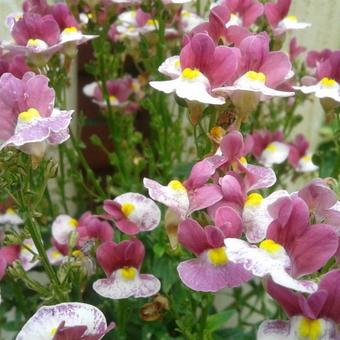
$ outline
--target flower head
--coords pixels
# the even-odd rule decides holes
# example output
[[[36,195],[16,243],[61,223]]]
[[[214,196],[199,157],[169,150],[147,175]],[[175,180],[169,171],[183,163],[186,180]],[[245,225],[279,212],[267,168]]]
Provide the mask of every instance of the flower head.
[[[113,242],[106,242],[97,248],[97,260],[109,278],[96,280],[93,285],[93,289],[100,295],[107,298],[116,299],[122,299],[130,297],[146,297],[154,295],[160,290],[160,283],[158,279],[152,275],[148,274],[140,274],[140,268],[144,258],[145,250],[142,242],[138,240],[129,240],[116,244]]]
[[[45,152],[47,144],[60,144],[69,138],[68,127],[71,121],[72,111],[64,111],[54,108],[54,101],[55,97],[54,90],[48,86],[48,78],[42,75],[36,75],[29,72],[24,75],[22,79],[17,78],[11,74],[7,73],[3,74],[0,79],[0,115],[1,119],[0,126],[0,137],[1,149],[7,146],[14,146],[29,154],[41,158]]]

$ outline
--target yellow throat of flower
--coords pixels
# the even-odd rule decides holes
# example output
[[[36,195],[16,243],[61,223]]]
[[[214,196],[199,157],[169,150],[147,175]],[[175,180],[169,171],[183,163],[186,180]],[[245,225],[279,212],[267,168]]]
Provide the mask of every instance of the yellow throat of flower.
[[[132,214],[135,210],[136,208],[134,204],[127,202],[121,204],[121,210],[123,214],[127,217]]]
[[[322,86],[322,87],[327,88],[331,88],[335,87],[337,83],[334,79],[326,77],[324,77],[320,82]]]
[[[7,210],[6,208],[6,213],[11,215],[15,215],[16,213],[14,209],[12,208],[8,208]]]
[[[158,26],[158,20],[154,19],[148,19],[146,23],[146,25],[151,26],[159,27]]]
[[[270,143],[265,149],[265,151],[274,152],[278,150],[277,146],[273,143]]]
[[[29,123],[27,122],[32,122],[32,121],[41,117],[39,111],[34,108],[30,108],[26,111],[22,112],[18,115],[18,119],[19,121]]]
[[[298,327],[298,331],[299,335],[300,336],[309,340],[318,340],[320,337],[322,333],[322,327],[321,320],[312,320],[307,318],[303,318],[300,322]]]
[[[263,72],[249,71],[246,74],[246,76],[249,80],[256,81],[263,83],[265,83],[266,79],[266,76]]]
[[[75,218],[70,218],[69,223],[69,224],[72,228],[76,228],[78,225],[78,220],[74,219]]]
[[[271,254],[275,254],[281,250],[282,248],[282,246],[274,241],[269,239],[266,239],[260,243],[259,248],[260,248],[266,251]]]
[[[258,206],[262,203],[263,199],[262,195],[258,193],[251,193],[251,194],[247,196],[247,201],[246,199],[245,205],[246,207],[250,206],[255,207],[253,206]]]
[[[210,249],[207,254],[208,256],[209,261],[215,266],[218,266],[226,264],[228,262],[228,258],[226,253],[226,249],[223,247],[220,248]]]
[[[200,76],[200,72],[197,68],[193,69],[189,68],[185,68],[182,72],[182,78],[189,80],[193,80],[199,77]]]
[[[76,27],[72,26],[73,27],[66,27],[63,31],[62,33],[66,34],[70,34],[78,32],[78,29]]]
[[[28,40],[26,46],[29,47],[36,47],[45,46],[46,44],[43,40],[39,39],[36,39],[32,38]]]
[[[286,15],[285,20],[292,22],[297,22],[298,20],[297,16],[291,15],[288,16],[287,17]]]
[[[179,181],[177,180],[173,180],[169,182],[168,187],[175,191],[180,192],[185,192],[187,191],[183,184]]]
[[[120,269],[119,270],[119,271],[121,275],[124,279],[129,281],[135,279],[135,278],[137,274],[137,269],[133,267],[124,267]]]

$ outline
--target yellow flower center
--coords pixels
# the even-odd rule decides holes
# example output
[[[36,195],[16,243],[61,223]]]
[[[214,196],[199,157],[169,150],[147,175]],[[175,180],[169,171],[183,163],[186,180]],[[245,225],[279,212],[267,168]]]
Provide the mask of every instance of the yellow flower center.
[[[219,126],[217,126],[213,127],[210,131],[210,135],[214,138],[217,139],[221,139],[225,134],[226,131],[223,128]]]
[[[310,340],[318,340],[320,337],[322,333],[322,327],[321,320],[317,319],[318,320],[312,320],[307,318],[303,318],[300,322],[298,329],[298,332],[300,336],[306,338]]]
[[[180,181],[176,180],[173,180],[169,182],[168,187],[170,187],[172,190],[180,192],[184,192],[188,191],[186,189]]]
[[[177,67],[180,67],[180,59],[177,59],[174,64],[176,68]]]
[[[247,196],[247,201],[246,199],[245,205],[246,207],[250,206],[254,207],[260,205],[262,203],[263,199],[262,195],[261,195],[258,193],[251,193],[251,194]]]
[[[292,22],[297,22],[298,21],[297,16],[291,15],[290,16],[286,16],[285,19]]]
[[[247,166],[248,163],[247,162],[246,158],[242,156],[239,160],[239,161],[243,166]]]
[[[274,241],[269,239],[266,239],[260,243],[259,248],[266,250],[267,252],[271,254],[275,254],[276,253],[282,249],[282,246]]]
[[[185,68],[182,72],[182,78],[190,80],[193,80],[199,77],[200,76],[200,72],[197,68],[193,69],[189,68]]]
[[[76,250],[72,251],[72,256],[76,257],[80,257],[84,255],[83,254],[81,250]]]
[[[55,250],[51,253],[51,257],[56,258],[58,258],[61,254],[58,250]]]
[[[46,44],[43,40],[39,39],[29,39],[26,46],[29,47],[36,47],[45,46]]]
[[[193,15],[189,12],[185,10],[181,10],[183,11],[181,13],[182,17],[189,17]]]
[[[322,86],[326,88],[331,88],[335,86],[337,84],[335,80],[327,77],[325,77],[320,81]]]
[[[146,23],[146,25],[152,26],[156,26],[157,28],[158,24],[158,20],[154,19],[148,19]]]
[[[18,120],[22,122],[31,122],[36,119],[40,118],[40,114],[39,111],[34,108],[30,108],[26,111],[22,112],[18,115]]]
[[[121,205],[121,210],[126,217],[127,217],[133,213],[135,209],[135,205],[131,203],[127,202],[122,204]]]
[[[278,150],[277,146],[273,143],[270,143],[265,149],[265,151],[274,152]]]
[[[73,27],[68,27],[64,29],[62,33],[66,34],[70,34],[78,32],[78,29],[76,27],[72,26]]]
[[[51,329],[50,334],[52,336],[54,336],[55,335],[57,331],[57,327],[55,327]]]
[[[116,96],[112,95],[111,96],[110,94],[109,99],[111,105],[115,105],[118,104],[119,101],[118,100]]]
[[[76,219],[72,218],[70,218],[69,223],[70,224],[72,228],[76,228],[78,225],[78,221]]]
[[[8,208],[7,210],[6,208],[6,213],[11,215],[15,215],[16,213],[14,209],[12,208]]]
[[[264,83],[265,83],[266,79],[266,75],[263,72],[249,71],[246,73],[246,77],[251,80],[254,81],[258,81]]]
[[[302,160],[307,162],[312,160],[312,156],[311,155],[307,155],[303,157]]]
[[[208,254],[208,258],[211,263],[215,266],[218,266],[223,265],[227,263],[228,259],[226,252],[226,249],[223,247],[220,248],[210,249],[207,254]]]
[[[124,267],[120,269],[119,270],[119,271],[122,277],[126,280],[132,280],[136,277],[137,273],[137,269],[133,267]]]

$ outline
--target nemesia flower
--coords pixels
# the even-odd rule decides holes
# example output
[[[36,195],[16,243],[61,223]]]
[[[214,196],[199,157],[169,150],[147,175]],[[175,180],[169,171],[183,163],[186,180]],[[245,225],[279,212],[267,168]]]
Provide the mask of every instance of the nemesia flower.
[[[143,181],[145,188],[147,188],[151,198],[165,205],[173,210],[178,216],[182,220],[189,216],[192,212],[207,208],[223,198],[219,185],[207,183],[208,181],[215,172],[216,167],[209,161],[204,160],[195,164],[192,169],[190,175],[187,180],[183,183],[177,180],[170,181],[168,185],[164,186],[153,180],[146,178]]]
[[[181,29],[185,32],[190,32],[198,25],[204,22],[205,21],[204,18],[201,17],[197,15],[197,14],[184,9],[182,9],[180,15],[180,25]]]
[[[266,98],[266,96],[273,97],[288,97],[294,95],[294,92],[288,92],[276,90],[278,86],[285,82],[291,70],[291,64],[288,57],[285,53],[279,51],[269,52],[269,36],[264,32],[254,35],[248,35],[237,44],[241,52],[241,60],[237,78],[233,85],[215,88],[213,92],[217,94],[225,94],[230,95],[233,102],[243,115],[247,114],[256,107],[258,101]],[[234,31],[244,30],[236,27]]]
[[[14,261],[18,259],[20,251],[20,246],[16,245],[8,245],[10,246],[5,246],[0,248],[0,280],[4,277],[7,267],[13,263]]]
[[[295,36],[294,38],[291,39],[289,45],[289,56],[290,60],[292,63],[297,59],[300,54],[305,52],[306,50],[306,48],[297,44],[297,40]]]
[[[68,128],[71,121],[72,111],[64,111],[54,108],[54,104],[55,94],[53,89],[48,86],[48,78],[42,75],[36,75],[28,71],[21,80],[8,73],[3,74],[0,78],[0,150],[7,146],[13,146],[28,154],[41,158],[44,154],[48,144],[61,144],[69,138]]]
[[[255,276],[262,277],[271,276],[274,282],[282,286],[306,293],[312,293],[316,291],[317,285],[311,281],[301,280],[295,279],[305,275],[310,274],[321,268],[335,253],[338,247],[338,240],[332,226],[324,224],[309,225],[309,211],[305,202],[301,199],[297,197],[290,198],[286,197],[279,200],[271,206],[271,214],[275,214],[275,219],[270,225],[267,231],[265,240],[260,243],[258,247],[249,244],[243,240],[228,238],[224,241],[228,251],[228,258],[233,262],[243,264],[244,268],[249,271]],[[327,247],[323,246],[327,243]]]
[[[68,215],[63,214],[56,217],[52,224],[51,229],[53,239],[59,244],[62,245],[68,245],[69,237],[72,232],[75,232],[79,222],[75,219]]]
[[[306,60],[306,63],[309,68],[315,69],[320,62],[323,62],[327,60],[333,52],[333,51],[329,49],[325,49],[321,51],[320,52],[315,50],[313,50],[308,52]]]
[[[106,85],[108,92],[110,103],[113,107],[122,107],[127,105],[129,96],[133,93],[133,79],[128,76],[120,79],[110,80],[106,81]],[[103,95],[100,86],[96,81],[87,85],[83,89],[83,93],[94,100],[92,101],[102,107],[105,107],[107,104],[103,97]]]
[[[213,88],[227,83],[233,81],[238,67],[239,55],[238,50],[224,46],[216,46],[208,34],[203,33],[199,33],[194,35],[191,39],[182,49],[180,53],[180,62],[181,74],[176,79],[165,81],[151,81],[149,85],[158,90],[167,93],[175,92],[178,97],[186,99],[189,101],[195,101],[207,104],[211,104],[220,105],[224,103],[224,99],[213,97],[210,93]]]
[[[320,282],[318,290],[306,298],[302,293],[294,293],[288,289],[277,285],[269,280],[267,287],[268,292],[282,307],[289,318],[289,321],[273,320],[266,320],[260,326],[257,333],[257,340],[286,339],[290,340],[301,339],[308,339],[312,340],[323,339],[335,340],[340,338],[340,333],[337,325],[340,321],[340,296],[338,287],[340,283],[340,270],[333,270],[324,275]]]
[[[281,131],[270,132],[267,130],[263,130],[254,133],[251,135],[254,141],[252,152],[255,157],[259,160],[259,162],[265,166],[270,167],[274,164],[280,164],[284,162],[288,158],[289,150],[289,146],[283,142],[284,136]]]
[[[256,22],[257,18],[263,14],[264,7],[259,1],[255,0],[219,0],[216,5],[220,5],[229,9],[231,13],[230,20],[226,23],[226,27],[229,27],[233,25],[239,25],[248,28]]]
[[[126,193],[117,197],[113,200],[105,200],[103,207],[108,215],[113,218],[118,229],[127,234],[132,235],[136,234],[140,232],[150,231],[154,229],[159,225],[161,216],[160,210],[154,201],[138,193]]]
[[[62,263],[65,257],[63,253],[59,251],[57,247],[53,246],[46,250],[46,253],[50,264],[54,265],[58,265]],[[67,254],[67,251],[64,251],[65,255]]]
[[[59,340],[64,339],[73,340],[100,339],[115,327],[115,323],[107,324],[104,314],[96,307],[88,304],[75,302],[71,302],[50,306],[43,306],[27,321],[17,336],[15,340],[26,340],[30,339],[43,340]]]
[[[24,270],[28,271],[36,266],[39,262],[39,260],[35,259],[34,260],[35,254],[38,254],[37,248],[36,248],[32,239],[25,239],[22,244],[21,246],[20,253],[18,258],[20,261]]]
[[[291,30],[304,29],[312,25],[309,23],[299,22],[296,16],[292,15],[288,15],[291,3],[291,0],[277,0],[277,3],[269,3],[265,4],[264,12],[266,16],[269,23],[273,29],[274,35],[279,35],[284,33],[287,31]]]
[[[318,170],[318,166],[315,165],[312,160],[312,153],[308,152],[309,143],[303,135],[299,134],[295,138],[294,142],[289,145],[289,149],[288,162],[294,167],[296,171],[301,172],[310,172]]]
[[[238,214],[230,208],[219,208],[225,210],[221,215],[225,218],[217,220],[225,227],[223,231],[219,227],[211,226],[201,227],[195,220],[189,219],[184,220],[179,226],[178,237],[181,244],[186,248],[197,256],[197,258],[185,261],[180,263],[177,268],[180,278],[184,284],[193,290],[207,292],[216,292],[227,287],[231,288],[239,286],[250,279],[251,275],[240,265],[229,261],[228,256],[228,250],[225,249],[223,241],[225,237],[240,237],[242,232],[242,221]],[[228,221],[224,219],[230,215],[231,221],[230,225],[226,227]]]
[[[156,294],[160,289],[160,281],[152,275],[148,274],[140,274],[140,270],[145,254],[145,250],[142,242],[138,240],[123,241],[118,244],[108,241],[99,246],[96,253],[98,262],[109,278],[96,280],[93,285],[93,289],[100,295],[107,298],[116,299],[122,299],[132,297],[148,297]]]
[[[24,74],[30,70],[29,66],[26,64],[25,59],[23,56],[18,55],[11,53],[5,53],[3,54],[0,49],[0,76],[5,73],[10,73],[14,75],[14,76],[18,78],[22,78]]]
[[[142,3],[142,0],[111,0],[112,2],[120,4],[138,4]],[[191,0],[162,0],[163,4],[167,5],[170,4],[182,4],[191,2]]]
[[[340,100],[340,50],[331,52],[329,56],[327,51],[326,55],[329,57],[320,57],[320,59],[317,63],[315,60],[316,66],[316,78],[314,79],[310,77],[308,79],[308,84],[301,86],[297,86],[293,88],[303,91],[303,93],[308,94],[314,93],[317,98],[324,99],[330,99],[336,102],[335,103],[338,107]],[[302,78],[302,83],[304,80]]]
[[[15,225],[19,225],[23,223],[23,221],[13,208],[10,208],[6,209],[5,213],[1,214],[0,212],[0,225],[3,224],[7,224],[17,226]]]

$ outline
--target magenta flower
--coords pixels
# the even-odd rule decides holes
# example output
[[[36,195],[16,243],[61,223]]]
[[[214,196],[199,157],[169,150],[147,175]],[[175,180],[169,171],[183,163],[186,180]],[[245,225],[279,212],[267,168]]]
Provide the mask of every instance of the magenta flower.
[[[306,60],[307,66],[310,68],[315,68],[320,64],[318,63],[323,62],[327,60],[333,52],[329,49],[325,49],[319,52],[314,50],[308,52]]]
[[[145,250],[142,242],[138,240],[123,241],[118,244],[111,242],[106,242],[98,247],[96,254],[98,262],[105,272],[108,277],[107,279],[100,279],[94,282],[93,289],[101,296],[112,299],[122,299],[130,297],[148,297],[156,294],[160,289],[160,281],[152,275],[148,274],[140,274],[140,270],[145,254]]]
[[[20,340],[32,339],[41,340],[45,339],[58,340],[66,339],[70,340],[74,340],[101,339],[116,326],[113,322],[108,326],[104,315],[99,309],[94,306],[87,304],[75,302],[71,302],[50,306],[43,306],[28,320],[15,339]]]
[[[20,246],[16,245],[8,245],[10,246],[5,246],[0,248],[0,281],[5,275],[5,274],[7,267],[13,263],[13,262],[19,258],[20,248]]]
[[[297,278],[313,273],[321,268],[335,253],[338,247],[338,241],[337,236],[332,226],[324,224],[309,225],[309,210],[305,202],[301,199],[297,197],[290,198],[286,197],[278,200],[277,203],[271,206],[270,213],[276,218],[270,225],[266,234],[266,239],[261,242],[258,247],[249,244],[243,240],[228,238],[224,241],[228,251],[228,256],[232,262],[243,264],[244,268],[256,276],[263,277],[270,275],[274,282],[282,286],[306,293],[312,293],[317,289],[317,285],[311,281],[307,281],[297,280]],[[323,246],[327,243],[327,247]]]
[[[340,333],[337,325],[340,321],[340,294],[339,290],[340,280],[340,270],[333,270],[326,274],[321,280],[318,290],[306,298],[302,293],[294,293],[288,289],[277,285],[269,280],[267,287],[268,292],[282,307],[289,318],[289,321],[269,320],[264,321],[260,326],[257,335],[257,339],[261,340],[280,339],[326,339],[335,340],[340,338]]]
[[[2,54],[1,49],[0,51],[0,76],[5,73],[10,73],[14,75],[14,76],[18,78],[22,78],[25,73],[30,71],[30,67],[26,64],[24,56],[13,54],[15,53],[8,53]]]
[[[220,105],[224,103],[224,99],[213,97],[210,93],[213,88],[226,84],[231,83],[235,78],[239,62],[239,53],[238,49],[222,46],[216,46],[208,34],[203,33],[199,33],[194,35],[190,41],[182,48],[180,55],[180,74],[176,79],[165,81],[153,81],[149,84],[156,89],[166,93],[170,93],[175,92],[178,97],[186,99],[190,101],[197,101],[202,103]]]
[[[127,76],[119,79],[109,80],[106,83],[106,85],[108,92],[110,103],[113,107],[125,107],[128,103],[128,99],[133,92],[133,80],[131,76]],[[102,107],[106,107],[107,104],[103,97],[101,89],[97,82],[94,82],[87,85],[83,88],[83,93],[87,96],[93,99],[95,103]]]
[[[286,31],[293,30],[302,29],[312,26],[308,23],[298,22],[297,16],[288,16],[289,8],[290,10],[291,0],[277,0],[277,3],[269,3],[265,4],[265,7],[264,11],[268,21],[272,28],[275,35],[279,35],[285,33]]]
[[[207,183],[215,172],[216,168],[214,164],[208,161],[204,160],[195,164],[192,169],[189,177],[183,184],[177,180],[170,181],[168,185],[164,186],[153,180],[146,178],[143,179],[144,186],[148,189],[150,197],[172,209],[178,216],[182,220],[195,211],[207,208],[222,199],[222,194],[220,188],[217,184]]]
[[[305,94],[315,93],[314,94],[317,98],[324,99],[330,99],[336,103],[334,104],[338,107],[340,100],[340,49],[333,52],[325,51],[321,52],[320,56],[316,56],[310,57],[309,61],[311,65],[316,65],[316,71],[315,78],[307,77],[309,83],[304,86],[298,86],[293,88],[301,90]],[[304,77],[301,82],[304,83]]]
[[[245,34],[242,28],[234,27],[233,30],[237,38],[233,38],[241,53],[240,65],[237,78],[233,85],[215,88],[214,93],[222,93],[230,95],[235,105],[242,111],[247,111],[244,105],[255,107],[258,101],[268,96],[288,97],[294,95],[294,92],[288,92],[276,90],[276,88],[287,80],[291,71],[291,64],[288,57],[285,53],[279,51],[269,52],[269,36],[264,32],[255,35],[248,33],[242,40],[239,38]],[[253,93],[252,101],[249,97],[249,92]],[[248,95],[247,99],[243,96]]]
[[[231,14],[230,20],[227,22],[226,26],[229,27],[233,25],[237,25],[242,26],[248,28],[256,22],[257,18],[261,16],[263,13],[264,8],[262,4],[257,0],[219,0],[218,4],[228,8],[230,10]]]
[[[48,86],[48,78],[42,75],[38,75],[28,72],[20,80],[8,72],[0,77],[0,149],[9,146],[13,146],[18,148],[24,152],[40,158],[44,155],[48,144],[61,144],[69,138],[68,128],[71,121],[72,111],[64,111],[54,108],[54,104],[55,94],[53,89]]]
[[[216,292],[227,287],[231,288],[239,286],[250,279],[251,275],[240,265],[229,261],[228,256],[228,249],[225,249],[223,241],[225,237],[240,237],[242,232],[242,224],[240,216],[233,210],[229,208],[219,208],[225,210],[219,216],[224,217],[216,220],[224,227],[223,230],[217,226],[209,226],[202,228],[195,220],[189,219],[184,220],[179,226],[178,234],[179,242],[186,248],[197,256],[197,258],[185,261],[180,263],[177,268],[180,278],[184,284],[193,290],[207,292]]]
[[[310,172],[318,170],[318,166],[315,165],[312,161],[312,153],[308,152],[309,143],[303,135],[299,134],[295,138],[294,142],[289,145],[289,149],[288,162],[294,167],[296,171],[301,172]]]
[[[289,45],[289,57],[291,62],[293,63],[298,57],[298,56],[306,51],[306,48],[297,44],[297,40],[295,36],[294,38],[291,39]]]
[[[284,137],[283,133],[280,131],[270,132],[267,130],[264,130],[253,133],[252,136],[254,143],[252,153],[259,161],[259,162],[265,166],[271,167],[274,164],[280,164],[284,162],[288,158],[289,150],[289,146],[283,141]]]
[[[120,231],[129,235],[134,235],[140,232],[150,231],[154,229],[159,225],[161,216],[160,210],[154,201],[138,193],[126,193],[117,197],[113,200],[105,200],[103,207],[106,212],[115,222],[115,224]]]

